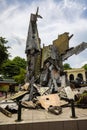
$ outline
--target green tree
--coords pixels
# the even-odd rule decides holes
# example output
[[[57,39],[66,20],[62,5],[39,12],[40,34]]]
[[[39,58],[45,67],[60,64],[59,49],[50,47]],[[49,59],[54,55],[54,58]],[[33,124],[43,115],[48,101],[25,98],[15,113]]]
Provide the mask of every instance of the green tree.
[[[25,80],[26,70],[22,68],[20,68],[20,72],[19,75],[14,76],[15,81],[19,84],[25,83],[24,82]]]
[[[12,78],[13,76],[18,74],[20,70],[18,66],[17,67],[16,63],[11,60],[7,60],[7,61],[3,63],[2,68],[2,73],[4,76],[4,78]]]
[[[2,37],[0,37],[0,68],[1,66],[5,60],[7,60],[9,56],[8,49],[10,47],[6,46],[6,45],[8,41],[4,38]]]
[[[64,65],[63,64],[64,70],[71,69],[72,69],[70,65],[71,64],[66,63]]]
[[[83,66],[81,67],[84,68],[86,71],[87,69],[87,64],[86,64]]]
[[[24,69],[26,68],[26,63],[25,59],[18,56],[16,56],[13,60],[14,63],[16,63],[16,65]]]
[[[2,70],[2,72],[5,78],[13,78],[14,76],[19,75],[20,71],[21,68],[26,69],[26,63],[25,59],[18,57],[16,57],[12,60],[7,60],[7,61],[3,63]]]

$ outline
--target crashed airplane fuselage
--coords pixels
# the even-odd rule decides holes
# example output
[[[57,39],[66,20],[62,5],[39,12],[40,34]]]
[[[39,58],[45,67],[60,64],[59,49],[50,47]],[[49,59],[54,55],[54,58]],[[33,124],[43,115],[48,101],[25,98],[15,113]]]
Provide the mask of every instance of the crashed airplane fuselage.
[[[35,82],[39,83],[41,86],[50,87],[51,89],[51,91],[57,91],[58,86],[60,86],[64,84],[66,84],[66,80],[64,78],[63,83],[62,82],[62,78],[63,79],[65,74],[63,70],[63,67],[62,62],[74,54],[78,54],[82,51],[87,48],[87,43],[84,42],[77,46],[72,48],[69,48],[69,40],[72,38],[73,34],[69,36],[69,34],[70,33],[66,32],[58,36],[58,39],[54,40],[52,45],[44,46],[41,49],[40,43],[41,41],[39,37],[37,26],[37,19],[39,18],[43,18],[39,15],[38,14],[38,8],[36,14],[31,14],[30,18],[30,22],[28,32],[27,40],[26,45],[26,49],[27,63],[27,69],[26,82],[30,82],[31,84]]]

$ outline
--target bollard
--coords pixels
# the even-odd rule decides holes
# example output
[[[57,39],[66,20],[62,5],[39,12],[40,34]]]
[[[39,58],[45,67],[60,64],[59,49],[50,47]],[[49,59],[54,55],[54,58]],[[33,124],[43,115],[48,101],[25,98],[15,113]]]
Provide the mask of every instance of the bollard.
[[[71,104],[71,110],[72,114],[71,118],[77,118],[75,114],[75,110],[74,101],[73,99],[70,100]]]
[[[21,112],[22,108],[21,101],[19,99],[18,106],[18,117],[16,121],[22,121],[21,116]]]

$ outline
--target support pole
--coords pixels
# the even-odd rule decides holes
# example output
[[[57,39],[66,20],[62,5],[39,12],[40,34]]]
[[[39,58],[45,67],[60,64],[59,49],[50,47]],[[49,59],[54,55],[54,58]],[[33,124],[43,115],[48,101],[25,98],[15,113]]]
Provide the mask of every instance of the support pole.
[[[21,112],[22,108],[21,101],[19,99],[18,106],[18,117],[16,121],[19,121],[17,122],[22,121],[21,116]]]
[[[74,100],[72,98],[70,102],[71,102],[71,110],[72,114],[71,118],[77,118],[75,114],[75,109]]]

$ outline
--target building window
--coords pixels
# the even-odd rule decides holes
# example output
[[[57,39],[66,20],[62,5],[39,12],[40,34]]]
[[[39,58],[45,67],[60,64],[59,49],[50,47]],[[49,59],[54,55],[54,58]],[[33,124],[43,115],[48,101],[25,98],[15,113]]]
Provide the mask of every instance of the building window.
[[[87,82],[87,70],[85,73],[86,79]]]
[[[70,81],[74,80],[74,75],[72,74],[70,74],[69,79]]]
[[[83,76],[80,72],[78,75],[78,77],[82,80],[83,80]]]

